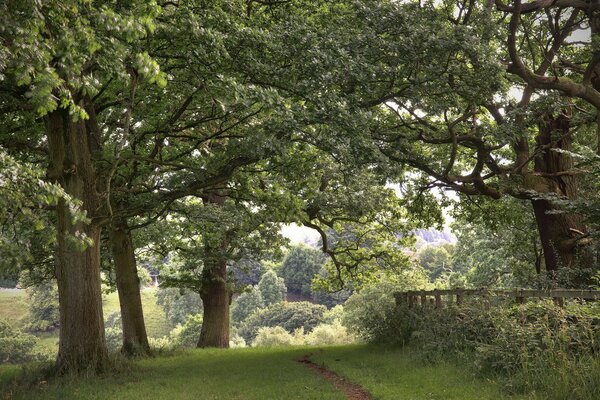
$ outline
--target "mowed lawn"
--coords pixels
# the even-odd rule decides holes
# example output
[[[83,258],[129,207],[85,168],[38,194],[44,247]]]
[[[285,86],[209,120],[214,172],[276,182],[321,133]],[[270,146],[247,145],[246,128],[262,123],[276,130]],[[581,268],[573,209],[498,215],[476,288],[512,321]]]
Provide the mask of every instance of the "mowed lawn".
[[[411,353],[401,349],[389,349],[365,345],[352,346],[322,347],[253,348],[222,350],[194,350],[177,356],[157,358],[134,362],[129,372],[114,376],[74,381],[51,382],[49,387],[15,394],[13,399],[134,399],[147,400],[208,399],[257,400],[280,399],[284,400],[299,399],[345,399],[328,381],[296,360],[308,353],[314,362],[323,364],[354,382],[360,384],[373,394],[373,399],[408,400],[458,399],[462,400],[521,399],[526,398],[503,396],[497,384],[475,378],[467,372],[453,365],[443,364],[428,366],[415,362]],[[14,369],[8,369],[5,374],[14,376]],[[0,378],[0,382],[8,380]]]

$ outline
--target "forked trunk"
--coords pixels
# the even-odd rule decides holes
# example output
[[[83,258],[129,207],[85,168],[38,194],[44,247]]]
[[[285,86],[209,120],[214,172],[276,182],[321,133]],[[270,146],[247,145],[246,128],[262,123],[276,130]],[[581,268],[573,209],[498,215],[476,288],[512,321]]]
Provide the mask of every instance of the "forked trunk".
[[[82,207],[91,222],[87,224],[80,222],[73,224],[69,208],[62,199],[57,206],[57,243],[55,253],[55,271],[58,284],[60,319],[59,349],[56,364],[58,374],[94,374],[104,369],[107,358],[102,307],[100,271],[99,242],[101,229],[95,217],[98,213],[99,201],[96,189],[96,177],[92,162],[89,126],[83,121],[74,122],[66,109],[58,109],[47,116],[48,142],[51,160],[49,174],[68,194],[82,202]],[[86,247],[74,239],[80,237],[83,232],[92,243]]]
[[[116,279],[122,321],[123,343],[122,352],[128,355],[148,355],[150,351],[145,325],[140,290],[140,281],[138,276],[135,255],[135,250],[130,230],[125,220],[119,220],[114,222],[109,233],[115,267]]]

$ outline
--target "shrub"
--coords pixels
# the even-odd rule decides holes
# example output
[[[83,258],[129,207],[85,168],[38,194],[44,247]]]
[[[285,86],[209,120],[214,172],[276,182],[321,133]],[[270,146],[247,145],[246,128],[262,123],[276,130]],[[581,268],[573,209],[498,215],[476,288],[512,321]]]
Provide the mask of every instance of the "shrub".
[[[302,327],[306,332],[310,332],[314,327],[323,322],[323,316],[326,310],[325,306],[317,305],[307,302],[280,302],[272,305],[263,309],[258,310],[245,320],[241,325],[238,332],[247,342],[252,342],[261,327],[270,327],[281,326],[290,333]]]
[[[172,288],[159,288],[156,297],[156,303],[163,308],[167,319],[173,328],[174,327],[185,322],[187,316],[202,313],[202,303],[199,294],[186,289]]]
[[[152,352],[158,354],[172,352],[175,346],[169,337],[162,337],[160,338],[149,338],[149,345]]]
[[[229,344],[231,349],[232,348],[243,348],[247,347],[246,340],[245,342],[244,338],[239,335],[235,332],[234,331],[231,335]]]
[[[123,333],[121,327],[107,327],[105,331],[106,344],[109,352],[115,352],[119,351],[122,347],[123,343]]]
[[[315,327],[305,338],[305,343],[309,345],[337,345],[354,343],[357,339],[355,337],[348,333],[347,329],[341,323],[339,319],[329,324],[321,324]]]
[[[460,306],[452,305],[440,310],[402,305],[396,308],[394,319],[390,313],[380,314],[381,321],[371,321],[378,327],[372,330],[360,324],[362,335],[381,341],[387,336],[387,342],[410,342],[423,358],[430,360],[439,358],[462,359],[476,366],[481,373],[501,376],[506,388],[511,391],[544,393],[544,397],[550,399],[597,399],[600,392],[600,381],[597,377],[600,371],[600,316],[594,306],[573,305],[566,308],[558,307],[550,301],[531,301],[521,305],[498,304],[486,311],[478,302],[466,302]],[[350,307],[346,306],[346,316]]]
[[[26,290],[29,298],[29,315],[28,323],[24,329],[31,332],[45,332],[58,328],[60,319],[57,288],[55,282],[45,282],[40,284],[31,286]]]
[[[140,288],[149,286],[152,282],[152,278],[150,272],[146,268],[139,266],[137,268],[137,272],[139,280]]]
[[[21,363],[33,361],[42,361],[47,359],[47,356],[46,356],[35,349],[38,339],[33,335],[21,332],[20,330],[14,328],[6,321],[0,319],[0,363]]]
[[[343,323],[352,332],[365,341],[374,342],[403,342],[402,337],[396,337],[398,329],[396,325],[398,321],[398,317],[395,311],[395,301],[392,295],[394,290],[392,285],[381,284],[376,286],[368,286],[361,291],[353,294],[346,302],[344,308]]]
[[[260,347],[289,346],[302,343],[297,343],[296,338],[286,330],[283,327],[277,326],[273,327],[260,327],[257,332],[256,338],[254,340],[252,344],[253,347]]]
[[[344,313],[344,309],[343,305],[337,305],[332,308],[324,312],[323,317],[324,324],[325,323],[330,324],[337,320],[341,321],[343,319]]]
[[[120,311],[114,311],[106,316],[105,319],[105,328],[121,328],[122,326],[121,315]]]
[[[172,330],[169,336],[174,347],[181,347],[192,348],[196,347],[199,339],[202,326],[203,318],[202,314],[197,314],[193,315],[188,315],[184,323],[178,326]]]

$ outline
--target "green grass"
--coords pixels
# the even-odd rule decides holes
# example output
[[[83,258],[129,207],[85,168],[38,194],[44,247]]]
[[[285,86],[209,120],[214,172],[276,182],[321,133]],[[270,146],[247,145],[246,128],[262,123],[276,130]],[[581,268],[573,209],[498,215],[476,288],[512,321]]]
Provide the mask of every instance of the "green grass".
[[[260,348],[221,350],[195,350],[177,356],[149,359],[135,362],[129,371],[118,375],[72,381],[60,380],[43,389],[17,393],[13,399],[82,399],[117,399],[130,400],[137,399],[176,400],[183,399],[282,400],[303,399],[344,399],[343,395],[319,375],[296,361],[305,354],[312,353],[312,360],[320,363],[364,387],[380,400],[447,400],[526,399],[522,397],[504,397],[495,383],[477,379],[467,371],[454,365],[442,364],[427,366],[420,364],[409,351],[398,349],[388,349],[364,345],[347,346],[314,348]],[[6,372],[14,376],[14,369]],[[0,382],[8,380],[0,376]]]
[[[462,368],[452,364],[440,363],[433,365],[426,365],[407,349],[360,345],[332,347],[314,351],[311,359],[315,362],[321,364],[354,382],[359,383],[377,399],[401,400],[450,400],[523,399],[527,397],[506,396],[502,394],[500,388],[495,382],[485,381],[477,378],[469,372],[467,368]]]
[[[22,328],[27,321],[28,306],[27,302],[28,298],[25,290],[17,289],[0,289],[0,319],[4,319],[8,321],[16,328]],[[156,288],[146,288],[141,291],[147,333],[149,337],[162,337],[168,335],[171,329],[162,308],[156,304]],[[35,334],[39,337],[38,348],[41,350],[49,353],[58,351],[58,331]],[[118,295],[115,291],[104,296],[103,309],[105,316],[120,309],[119,304]]]
[[[171,329],[162,308],[156,304],[156,288],[146,288],[141,291],[144,314],[144,318],[148,336],[158,338],[168,335]],[[103,307],[105,317],[109,314],[120,310],[118,296],[118,295],[115,291],[104,296]]]
[[[4,319],[11,323],[15,327],[20,328],[26,323],[25,319],[28,312],[26,291],[19,289],[0,289],[0,319]]]
[[[51,384],[49,388],[28,391],[14,395],[14,400],[59,399],[63,400],[80,399],[159,400],[163,399],[174,400],[184,399],[263,400],[274,399],[297,400],[343,400],[344,396],[312,371],[295,361],[306,351],[299,349],[237,349],[235,350],[196,350],[174,357],[157,358],[136,362],[130,372],[116,376],[81,380],[74,382],[65,381]]]

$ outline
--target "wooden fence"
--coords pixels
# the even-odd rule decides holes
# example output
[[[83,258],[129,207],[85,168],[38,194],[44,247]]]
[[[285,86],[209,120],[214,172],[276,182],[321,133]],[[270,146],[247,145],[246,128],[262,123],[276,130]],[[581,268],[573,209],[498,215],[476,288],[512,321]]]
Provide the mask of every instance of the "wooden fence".
[[[562,289],[537,290],[533,289],[498,290],[488,289],[451,289],[449,290],[428,290],[398,292],[394,293],[396,304],[407,304],[411,308],[418,306],[432,305],[436,308],[442,308],[446,302],[453,302],[460,305],[466,296],[471,296],[478,297],[483,300],[485,305],[489,305],[490,298],[514,298],[517,303],[524,303],[526,298],[552,298],[556,304],[562,307],[565,299],[573,299],[600,300],[600,290],[584,290]]]

